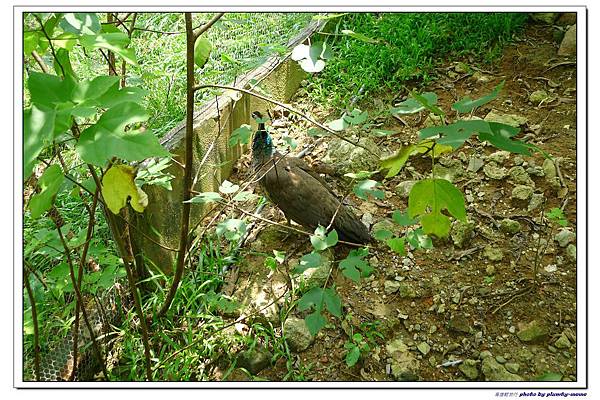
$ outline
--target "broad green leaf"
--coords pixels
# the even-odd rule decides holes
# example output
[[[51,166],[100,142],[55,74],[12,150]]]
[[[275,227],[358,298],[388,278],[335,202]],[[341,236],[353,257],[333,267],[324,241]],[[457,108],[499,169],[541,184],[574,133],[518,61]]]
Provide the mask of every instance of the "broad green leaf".
[[[105,108],[111,108],[118,104],[128,102],[137,103],[141,103],[144,97],[149,93],[147,90],[137,87],[129,87],[119,88],[119,84],[116,84],[111,87],[100,97],[94,100],[98,106]]]
[[[39,217],[51,207],[54,201],[56,194],[64,180],[64,176],[61,169],[58,165],[52,165],[47,168],[39,179],[38,184],[40,191],[31,197],[28,206],[31,211],[31,218],[35,219]]]
[[[319,225],[315,230],[313,235],[310,236],[310,240],[312,245],[315,250],[320,251],[325,250],[325,249],[336,245],[338,241],[338,235],[335,229],[332,229],[327,235],[324,227]]]
[[[423,233],[423,228],[419,228],[406,234],[406,239],[411,246],[416,249],[429,249],[433,248],[433,244],[431,238]]]
[[[208,62],[212,49],[212,45],[210,41],[204,37],[200,36],[196,41],[194,45],[194,62],[198,68],[202,68]]]
[[[426,108],[423,104],[412,97],[409,97],[408,99],[400,103],[395,107],[390,110],[392,114],[397,114],[402,115],[415,113],[423,110]],[[422,94],[422,96],[429,104],[433,105],[437,104],[438,99],[436,94],[432,92],[427,92]]]
[[[306,326],[313,337],[326,325],[327,321],[320,312],[315,311],[307,316],[305,319]]]
[[[230,55],[225,53],[222,53],[221,56],[221,60],[226,63],[237,64],[241,64],[240,62]]]
[[[234,130],[229,138],[229,145],[233,146],[239,143],[239,144],[244,145],[249,143],[252,132],[250,125],[244,124]]]
[[[297,143],[291,136],[285,135],[286,136],[282,136],[282,140],[289,146],[292,151],[296,149],[297,147]]]
[[[53,44],[55,48],[62,49],[68,51],[72,51],[77,42],[78,36],[74,34],[70,33],[64,33],[57,36],[57,38],[53,40]]]
[[[227,180],[224,180],[221,184],[219,188],[219,192],[226,194],[231,194],[237,192],[239,189],[239,185],[233,183]]]
[[[220,194],[215,192],[204,192],[197,195],[188,201],[190,203],[194,203],[203,204],[213,202],[218,202],[222,200],[222,198]]]
[[[74,89],[71,96],[71,100],[76,103],[80,103],[89,102],[102,96],[113,87],[117,87],[121,77],[115,76],[98,76],[91,80],[84,80],[78,83]]]
[[[74,71],[70,61],[69,53],[70,52],[62,48],[56,49],[56,57],[53,62],[54,69],[58,76],[63,76],[63,70],[66,75],[70,76],[73,80],[77,81],[78,79]]]
[[[323,298],[325,306],[330,313],[336,317],[341,318],[342,315],[341,310],[342,312],[341,300],[336,292],[333,288],[327,288],[323,290]]]
[[[425,128],[419,131],[419,139],[426,139],[440,134],[440,138],[435,139],[436,143],[444,145],[448,145],[455,149],[459,148],[468,139],[475,133],[485,132],[489,132],[490,128],[490,123],[482,120],[463,120],[444,126],[437,126]]]
[[[360,350],[358,346],[354,345],[352,345],[345,357],[345,361],[347,366],[349,367],[353,367],[358,361],[360,357]]]
[[[385,195],[384,191],[376,188],[381,185],[379,182],[372,180],[368,179],[359,182],[355,184],[353,190],[357,197],[362,198],[360,199],[368,200],[368,197],[371,196],[378,199],[384,199]]]
[[[39,32],[30,31],[28,32],[24,32],[23,35],[23,52],[28,55],[32,53],[33,51],[37,49],[38,45],[39,37]]]
[[[390,231],[385,229],[381,229],[374,232],[374,238],[377,240],[384,241],[393,237],[393,233]]]
[[[307,270],[307,269],[319,267],[322,263],[322,259],[320,254],[315,252],[311,252],[311,253],[303,255],[300,259],[298,265],[294,268],[293,272],[296,274],[300,274]]]
[[[314,287],[303,295],[299,300],[297,307],[300,312],[307,310],[313,307],[315,307],[318,311],[322,310],[323,302],[323,293],[324,289],[320,287]]]
[[[216,233],[220,236],[224,236],[227,240],[232,241],[237,241],[245,234],[247,226],[243,220],[239,219],[228,219],[218,224],[216,228]]]
[[[75,82],[71,79],[62,79],[55,75],[40,73],[31,71],[29,72],[28,85],[32,103],[41,104],[52,108],[56,104],[69,102],[71,99],[71,94],[75,86]]]
[[[489,122],[489,131],[479,133],[479,139],[482,141],[486,141],[500,149],[515,153],[531,156],[531,151],[536,147],[518,140],[510,139],[520,131],[520,129],[504,124],[493,122]]]
[[[367,277],[371,274],[373,270],[369,263],[363,259],[363,257],[351,254],[340,262],[339,266],[342,271],[343,275],[347,277],[355,282],[359,281],[361,276],[363,277]]]
[[[392,215],[392,220],[401,226],[408,226],[416,224],[419,221],[416,219],[408,217],[408,213],[403,213],[398,210],[395,210]]]
[[[64,31],[80,35],[82,34],[87,35],[92,35],[97,33],[100,29],[100,23],[98,17],[95,13],[66,13],[61,21],[59,25]]]
[[[441,212],[446,209],[454,218],[464,221],[466,217],[464,198],[461,192],[449,181],[442,179],[426,179],[418,182],[414,185],[409,195],[408,208],[408,214],[412,218],[420,215],[420,221],[425,234],[433,234],[439,237],[447,237],[450,229],[450,218]]]
[[[103,113],[96,124],[83,131],[76,146],[77,152],[84,161],[99,166],[103,166],[105,162],[113,157],[117,157],[129,161],[140,161],[152,157],[168,156],[169,154],[159,143],[157,137],[150,132],[124,131],[128,124],[145,121],[148,117],[147,113],[140,105],[133,103],[121,103]]]
[[[328,127],[333,130],[337,132],[344,130],[350,126],[350,124],[346,121],[344,117],[343,117],[336,120],[331,121],[325,124]]]
[[[105,174],[102,180],[102,195],[109,210],[114,214],[118,214],[122,208],[126,206],[128,199],[134,211],[143,212],[148,203],[148,195],[135,185],[134,167],[126,165],[113,165]]]
[[[503,81],[494,88],[492,92],[478,99],[473,100],[468,96],[460,100],[452,105],[453,109],[460,113],[466,113],[470,112],[476,108],[489,102],[495,99],[504,86],[505,81]]]
[[[273,250],[273,253],[275,257],[275,260],[280,264],[282,264],[284,262],[286,254],[283,252],[277,250]]]
[[[343,29],[345,30],[341,30],[341,33],[345,35],[349,36],[360,41],[372,44],[376,44],[379,43],[379,40],[371,38],[365,35],[358,33],[355,32],[351,30]]]
[[[405,238],[403,237],[393,237],[395,238],[387,239],[386,243],[393,251],[403,256],[406,255],[405,244]]]
[[[381,159],[381,167],[388,170],[385,178],[390,178],[396,176],[401,170],[410,156],[415,153],[416,146],[411,144],[407,146],[403,146],[394,154],[386,158]]]
[[[33,104],[30,108],[24,110],[23,129],[23,179],[26,180],[31,175],[33,168],[37,162],[37,157],[44,148],[52,142],[54,129],[54,122],[56,114],[55,110]]]
[[[95,50],[101,48],[109,50],[121,57],[125,61],[130,64],[137,66],[137,63],[134,50],[126,47],[129,45],[130,41],[129,37],[125,33],[117,32],[113,33],[102,33],[95,35],[82,35],[79,40],[82,46],[89,50]]]
[[[365,111],[364,112],[359,109],[353,109],[350,113],[350,114],[344,116],[344,118],[349,124],[356,125],[364,123],[368,118],[368,113],[369,112]]]
[[[555,372],[547,372],[541,375],[540,375],[535,378],[536,381],[561,381],[563,376],[561,373]]]
[[[413,98],[427,109],[436,115],[443,117],[445,116],[445,113],[440,108],[435,105],[435,103],[430,102],[429,98],[422,95],[413,90],[414,91],[410,94]]]

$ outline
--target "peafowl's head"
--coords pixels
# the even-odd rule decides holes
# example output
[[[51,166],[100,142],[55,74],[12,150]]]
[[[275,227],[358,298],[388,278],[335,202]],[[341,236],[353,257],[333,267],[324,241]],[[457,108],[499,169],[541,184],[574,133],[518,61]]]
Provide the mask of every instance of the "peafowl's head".
[[[254,155],[267,156],[271,156],[273,152],[273,147],[272,140],[265,127],[265,121],[263,115],[258,111],[253,111],[251,115],[253,119],[255,119],[258,125],[258,129],[254,136],[252,149]]]

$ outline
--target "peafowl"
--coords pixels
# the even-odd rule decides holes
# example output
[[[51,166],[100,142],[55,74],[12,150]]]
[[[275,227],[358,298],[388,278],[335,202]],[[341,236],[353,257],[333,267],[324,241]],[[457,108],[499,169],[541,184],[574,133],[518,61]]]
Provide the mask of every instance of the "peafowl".
[[[252,166],[260,179],[259,183],[269,199],[283,211],[288,220],[292,220],[313,231],[319,225],[328,227],[335,213],[332,226],[337,232],[340,240],[361,244],[365,244],[372,240],[367,228],[355,215],[349,208],[340,203],[338,199],[322,178],[316,173],[300,158],[284,156],[275,150],[271,137],[265,128],[264,120],[260,112],[254,111],[251,116],[258,121],[258,129],[253,138],[252,151]]]

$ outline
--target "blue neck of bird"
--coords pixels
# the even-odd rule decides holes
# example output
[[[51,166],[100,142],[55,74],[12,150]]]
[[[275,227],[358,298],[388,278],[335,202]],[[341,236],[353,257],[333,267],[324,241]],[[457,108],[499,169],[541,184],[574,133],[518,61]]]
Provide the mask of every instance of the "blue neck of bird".
[[[259,123],[257,132],[254,136],[252,148],[253,156],[256,160],[264,161],[272,156],[274,151],[273,146],[272,140],[270,136],[266,130],[264,123]]]

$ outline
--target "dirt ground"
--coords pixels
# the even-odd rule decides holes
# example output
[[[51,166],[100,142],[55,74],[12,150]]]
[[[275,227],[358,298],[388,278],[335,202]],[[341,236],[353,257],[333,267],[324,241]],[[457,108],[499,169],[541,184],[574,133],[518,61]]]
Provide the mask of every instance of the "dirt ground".
[[[460,247],[451,239],[433,241],[434,249],[412,251],[408,257],[397,256],[382,242],[370,249],[369,260],[374,269],[372,276],[355,284],[334,267],[331,279],[342,299],[345,322],[328,316],[330,324],[319,333],[309,348],[295,355],[295,367],[307,381],[384,381],[535,380],[548,373],[558,374],[562,380],[576,380],[577,331],[576,276],[576,262],[553,238],[562,229],[556,225],[545,225],[540,218],[541,213],[555,207],[563,207],[569,230],[576,233],[576,65],[556,56],[558,46],[551,26],[531,22],[519,40],[507,46],[499,63],[480,69],[470,59],[452,60],[438,68],[439,78],[420,91],[433,91],[439,95],[438,103],[447,111],[453,102],[468,95],[476,98],[488,93],[503,79],[506,83],[498,99],[476,110],[475,115],[484,118],[491,111],[501,114],[512,114],[527,118],[518,137],[559,158],[558,179],[553,182],[541,173],[544,158],[539,152],[530,157],[495,153],[499,150],[473,138],[443,161],[444,166],[458,166],[464,173],[454,177],[454,184],[465,193],[468,218],[474,225],[473,235]],[[385,200],[364,202],[352,195],[347,198],[361,216],[368,211],[375,223],[407,208],[407,198],[398,194],[398,183],[431,173],[431,160],[413,157],[399,175],[384,182]],[[416,143],[418,130],[426,126],[426,114],[402,117],[403,122],[381,112],[377,120],[382,128],[402,132],[394,136],[375,139],[379,148],[392,152],[403,143]],[[492,160],[507,170],[519,165],[528,171],[535,193],[544,196],[546,203],[529,211],[529,201],[512,200],[511,193],[516,184],[510,175],[501,179],[490,179],[483,170]],[[346,367],[344,346],[350,332],[374,333],[370,348],[353,367]],[[310,252],[310,244],[305,236],[281,234],[272,246],[293,258]],[[374,116],[403,99],[400,89],[397,93],[370,99],[364,107]],[[289,371],[285,358],[280,358],[253,379],[281,381]],[[250,255],[236,282],[243,282],[258,272],[248,268],[263,268],[264,257]],[[306,158],[311,163],[322,159],[327,147],[327,140]],[[503,232],[501,221],[506,218],[519,222],[518,232]],[[340,193],[344,193],[346,183],[337,177],[325,176],[326,180]],[[285,223],[283,215],[270,204],[264,216]],[[535,286],[532,282],[537,250],[546,247],[546,254],[538,260],[538,278]],[[544,90],[550,97],[534,105],[530,100],[531,93]],[[519,335],[529,327],[542,332],[530,341]],[[468,170],[472,158],[482,159],[484,168],[474,171]],[[335,252],[336,260],[345,257],[349,249],[339,245]],[[297,97],[294,104],[308,109],[306,97]],[[300,144],[314,139],[298,134],[297,139]],[[293,308],[288,316],[306,317]],[[322,120],[328,110],[312,112]],[[460,61],[471,68],[465,72]],[[390,289],[395,285],[404,289],[396,291]]]

